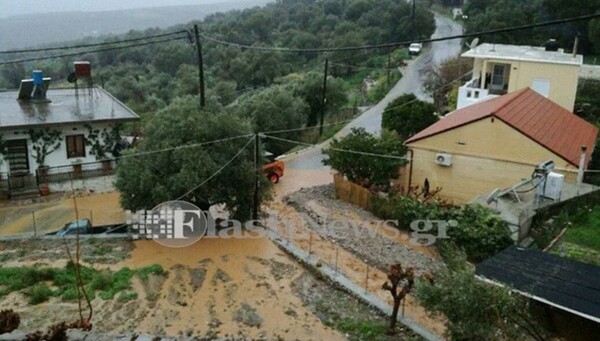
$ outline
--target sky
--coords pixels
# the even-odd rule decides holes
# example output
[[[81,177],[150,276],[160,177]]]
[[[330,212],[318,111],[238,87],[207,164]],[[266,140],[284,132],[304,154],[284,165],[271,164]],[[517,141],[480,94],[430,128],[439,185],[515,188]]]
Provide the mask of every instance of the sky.
[[[153,7],[206,4],[224,2],[230,2],[235,0],[0,0],[0,18],[18,15],[57,12],[80,11],[101,11]]]

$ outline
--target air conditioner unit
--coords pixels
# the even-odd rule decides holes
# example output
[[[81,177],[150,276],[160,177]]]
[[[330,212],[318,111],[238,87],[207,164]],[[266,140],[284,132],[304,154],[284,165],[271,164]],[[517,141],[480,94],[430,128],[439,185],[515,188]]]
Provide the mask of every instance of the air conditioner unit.
[[[564,175],[555,172],[551,172],[547,175],[546,179],[543,190],[544,197],[554,200],[560,200],[564,183]]]
[[[448,154],[438,153],[436,156],[436,163],[439,165],[448,167],[452,165],[452,155]]]

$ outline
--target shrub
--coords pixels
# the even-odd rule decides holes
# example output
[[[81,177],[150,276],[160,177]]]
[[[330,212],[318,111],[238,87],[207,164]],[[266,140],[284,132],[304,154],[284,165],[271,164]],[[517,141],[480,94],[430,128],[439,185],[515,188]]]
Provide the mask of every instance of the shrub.
[[[167,274],[166,273],[163,268],[159,265],[155,264],[156,265],[151,265],[137,270],[136,273],[137,275],[143,282],[147,281],[150,274],[161,275]]]
[[[505,223],[489,209],[477,204],[473,205],[467,205],[459,209],[453,209],[448,211],[444,220],[455,220],[459,225],[448,227],[447,233],[450,238],[450,240],[465,251],[469,260],[475,262],[480,262],[494,255],[500,251],[513,244],[509,231]]]
[[[457,245],[465,251],[470,261],[479,262],[496,254],[513,243],[505,223],[490,210],[480,205],[467,205],[461,208],[456,207],[446,208],[435,201],[427,203],[402,195],[397,195],[385,198],[377,197],[372,201],[373,213],[384,219],[397,220],[401,229],[409,229],[411,222],[418,220],[435,220],[448,221],[453,220],[457,222],[456,226],[447,224],[447,234],[449,241]],[[433,224],[431,233],[437,234],[437,225]],[[440,240],[437,245],[448,241]]]
[[[405,156],[406,149],[398,138],[396,134],[386,131],[382,133],[381,137],[377,137],[369,133],[363,128],[353,128],[350,134],[340,140],[334,139],[331,143],[329,148],[323,151],[329,157],[322,162],[330,166],[346,176],[351,181],[357,183],[365,187],[378,186],[385,190],[389,188],[390,180],[398,177],[398,168],[407,162],[399,157]],[[398,158],[385,158],[364,154],[348,153],[343,150],[351,150],[364,153],[381,154],[398,157]]]
[[[41,282],[34,285],[31,289],[29,293],[29,304],[35,305],[47,301],[51,297],[53,293],[52,291],[45,282]]]
[[[135,300],[138,298],[138,294],[135,292],[130,291],[126,292],[123,292],[118,296],[117,301],[120,302],[126,302]]]
[[[443,253],[443,257],[448,266],[433,275],[433,281],[417,280],[415,287],[415,295],[421,305],[430,312],[442,313],[448,320],[448,333],[452,340],[523,340],[527,339],[544,340],[546,332],[529,313],[528,301],[518,295],[512,294],[506,288],[489,285],[475,277],[473,267],[466,263],[466,255],[460,250],[454,247],[446,247]]]

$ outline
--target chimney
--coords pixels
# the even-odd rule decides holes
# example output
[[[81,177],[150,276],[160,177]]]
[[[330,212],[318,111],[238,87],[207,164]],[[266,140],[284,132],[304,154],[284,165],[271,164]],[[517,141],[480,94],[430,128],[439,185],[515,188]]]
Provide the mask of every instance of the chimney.
[[[75,77],[77,80],[81,79],[85,79],[87,82],[87,87],[91,88],[93,84],[92,82],[92,78],[91,63],[88,61],[77,61],[75,62],[74,63],[74,70]]]
[[[573,50],[573,58],[576,58],[577,56],[579,41],[579,33],[575,38]]]
[[[579,194],[584,177],[585,167],[586,158],[587,146],[583,145],[581,148],[581,154],[578,171],[577,180],[577,195],[580,195]]]
[[[559,44],[556,39],[550,39],[544,43],[545,51],[555,52],[559,50]]]

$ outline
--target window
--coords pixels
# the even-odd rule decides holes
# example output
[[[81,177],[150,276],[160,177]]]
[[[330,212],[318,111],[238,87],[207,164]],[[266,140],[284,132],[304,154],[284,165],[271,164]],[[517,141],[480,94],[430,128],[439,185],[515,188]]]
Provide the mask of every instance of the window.
[[[548,97],[550,90],[550,81],[546,79],[533,79],[531,88],[543,96]]]
[[[85,144],[84,135],[72,135],[70,136],[66,136],[67,158],[81,157],[85,157]]]

